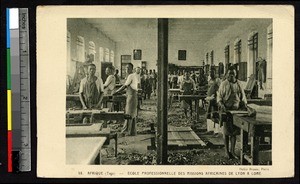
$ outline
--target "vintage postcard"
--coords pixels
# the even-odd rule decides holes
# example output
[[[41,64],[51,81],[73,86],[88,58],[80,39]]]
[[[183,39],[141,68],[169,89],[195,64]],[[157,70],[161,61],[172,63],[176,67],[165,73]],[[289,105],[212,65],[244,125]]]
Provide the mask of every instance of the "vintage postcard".
[[[294,8],[290,6],[210,5],[212,6],[41,6],[37,8],[37,138],[37,177],[120,178],[273,178],[294,177]]]

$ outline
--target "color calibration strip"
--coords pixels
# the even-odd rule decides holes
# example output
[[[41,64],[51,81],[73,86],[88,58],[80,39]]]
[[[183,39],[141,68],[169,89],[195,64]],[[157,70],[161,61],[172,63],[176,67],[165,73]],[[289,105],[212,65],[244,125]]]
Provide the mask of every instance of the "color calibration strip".
[[[28,8],[11,8],[6,10],[7,20],[7,84],[8,128],[8,172],[31,171],[31,159],[30,128],[30,90],[29,67],[29,60],[28,15]]]
[[[12,101],[11,86],[11,70],[10,51],[10,10],[8,9],[6,9],[6,27],[7,49],[7,121],[8,139],[8,163],[8,172],[12,172],[12,104],[11,99]]]

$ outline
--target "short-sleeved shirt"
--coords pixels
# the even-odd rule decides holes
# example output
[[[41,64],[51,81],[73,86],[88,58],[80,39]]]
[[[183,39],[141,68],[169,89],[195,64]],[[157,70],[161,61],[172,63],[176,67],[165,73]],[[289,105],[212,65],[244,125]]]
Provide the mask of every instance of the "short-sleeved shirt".
[[[140,83],[141,83],[141,75],[140,74],[134,73],[137,79],[137,82]]]
[[[179,77],[178,75],[178,80],[177,82],[180,86],[181,82],[182,84],[183,78],[185,76],[181,75]]]
[[[181,84],[180,89],[184,91],[183,94],[189,95],[187,94],[192,94],[192,92],[196,90],[196,86],[194,80],[190,78],[191,79],[184,79],[183,77],[183,80]]]
[[[115,89],[116,83],[116,79],[114,75],[109,75],[106,80],[104,86],[108,86],[104,89],[104,94],[107,95],[107,94],[111,94],[111,92]]]
[[[129,86],[134,90],[138,91],[138,80],[135,74],[136,73],[131,73],[133,74],[129,74],[124,85],[127,86]]]
[[[235,83],[229,82],[228,80],[224,80],[220,85],[218,92],[217,98],[217,102],[223,102],[226,108],[231,109],[238,109],[239,107],[239,102],[242,101],[245,103],[247,103],[246,97],[244,92],[240,86],[238,79]]]

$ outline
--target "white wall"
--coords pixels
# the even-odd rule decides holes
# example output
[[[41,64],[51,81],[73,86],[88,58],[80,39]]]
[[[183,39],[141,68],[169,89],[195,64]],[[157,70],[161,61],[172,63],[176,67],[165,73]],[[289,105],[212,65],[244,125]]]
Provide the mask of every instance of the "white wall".
[[[121,62],[121,55],[131,55],[131,60],[134,66],[134,67],[141,66],[141,61],[146,61],[147,63],[147,69],[154,69],[157,71],[156,61],[157,59],[157,37],[153,38],[153,42],[145,42],[142,40],[138,42],[130,42],[130,40],[127,42],[117,42],[116,46],[115,63],[116,68],[120,68]],[[133,60],[133,51],[134,49],[138,49],[142,50],[142,59],[140,60]]]
[[[249,35],[253,32],[258,32],[258,57],[261,57],[267,60],[267,29],[272,23],[272,19],[244,19],[237,22],[223,31],[205,44],[206,46],[203,51],[201,58],[205,61],[205,54],[214,50],[214,63],[216,66],[219,62],[223,62],[225,67],[225,55],[224,50],[226,45],[229,44],[230,48],[230,63],[234,63],[234,43],[237,39],[241,39],[242,45],[241,58],[241,62],[247,62],[249,68],[248,55],[248,39]],[[259,90],[259,97],[263,97],[264,93],[271,92],[268,90]],[[272,68],[268,68],[266,73],[270,72]],[[246,76],[251,76],[248,72]],[[243,83],[246,85],[246,82]]]
[[[68,74],[72,77],[74,75],[76,67],[74,60],[78,59],[77,58],[77,53],[76,51],[77,47],[76,42],[77,36],[81,36],[84,37],[85,46],[85,50],[88,54],[89,45],[89,41],[93,41],[95,44],[95,59],[94,63],[96,64],[97,68],[97,76],[101,76],[100,62],[99,59],[99,47],[107,48],[111,51],[112,49],[115,53],[116,51],[116,43],[100,31],[84,21],[84,19],[68,19],[67,22],[67,29],[70,33],[71,37],[71,61],[68,61],[72,63],[71,64],[70,70]]]
[[[172,63],[181,66],[202,66],[202,57],[203,53],[204,45],[198,42],[187,42],[181,41],[183,42],[170,42],[169,45],[169,50],[168,54],[169,59],[169,63]],[[186,50],[186,60],[178,60],[178,50]]]

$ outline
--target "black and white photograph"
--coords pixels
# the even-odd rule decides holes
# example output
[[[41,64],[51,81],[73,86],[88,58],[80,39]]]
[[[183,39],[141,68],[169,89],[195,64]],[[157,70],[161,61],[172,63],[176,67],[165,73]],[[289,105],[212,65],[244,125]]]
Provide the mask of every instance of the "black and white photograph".
[[[38,127],[38,175],[60,177],[200,177],[259,177],[267,177],[290,176],[292,167],[289,162],[281,159],[285,154],[287,160],[293,160],[293,120],[288,118],[293,114],[291,102],[292,98],[293,81],[289,72],[293,66],[292,11],[290,7],[262,6],[208,6],[164,7],[159,6],[115,7],[40,7],[37,12],[37,28],[38,92],[38,118],[42,123]],[[47,72],[54,70],[57,75],[55,80],[48,77]],[[51,32],[42,28],[51,23],[56,25]],[[57,36],[56,40],[45,36],[47,32]],[[119,14],[109,13],[109,10],[118,10]],[[52,155],[46,153],[50,151],[58,150]],[[47,86],[56,86],[47,91]],[[51,12],[54,17],[47,16]]]
[[[241,19],[227,18],[211,19],[179,18],[163,19],[167,39],[163,40],[157,36],[165,30],[158,30],[158,19],[130,18],[103,19],[99,18],[69,18],[67,22],[67,40],[66,149],[66,164],[81,164],[156,165],[159,160],[169,165],[272,165],[272,41],[272,19]],[[167,83],[160,81],[160,85],[167,86],[167,100],[158,94],[158,69],[163,66],[158,62],[158,47],[163,47],[162,40],[169,48],[162,51],[168,58],[165,70]],[[158,99],[167,102],[164,107],[168,117],[158,119]],[[159,124],[165,124],[166,128],[161,131],[167,144],[157,144],[157,137]],[[167,151],[167,155],[159,155],[158,147]],[[142,65],[141,52],[143,52],[144,65]]]

